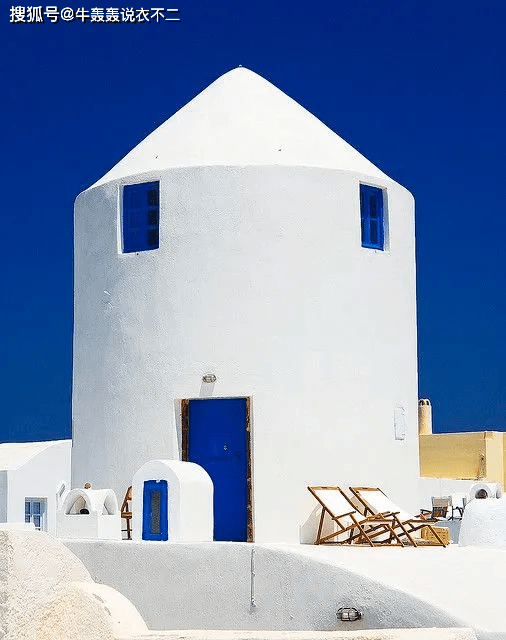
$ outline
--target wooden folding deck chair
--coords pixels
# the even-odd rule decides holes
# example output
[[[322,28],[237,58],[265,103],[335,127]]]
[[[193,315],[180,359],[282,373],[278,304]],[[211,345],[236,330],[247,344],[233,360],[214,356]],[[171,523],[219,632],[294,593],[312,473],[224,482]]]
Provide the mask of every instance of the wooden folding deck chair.
[[[121,508],[121,518],[125,520],[126,524],[126,528],[122,529],[122,533],[125,532],[127,540],[131,540],[131,525],[132,513],[131,509],[132,493],[132,486],[129,486],[126,492]]]
[[[437,532],[431,525],[431,522],[436,522],[436,520],[428,517],[421,513],[415,517],[400,508],[386,496],[382,490],[378,488],[368,487],[350,487],[357,508],[362,515],[366,517],[376,514],[389,515],[395,518],[397,522],[396,532],[400,538],[407,537],[413,546],[446,546]],[[421,539],[421,531],[424,527],[428,528],[434,539]]]
[[[436,520],[440,518],[444,519],[448,516],[448,511],[452,506],[452,501],[451,496],[444,496],[438,497],[432,496],[431,501],[432,503],[431,518]]]
[[[370,546],[398,544],[405,546],[395,531],[396,521],[381,514],[364,517],[358,512],[341,489],[337,486],[316,486],[307,488],[322,507],[321,515],[315,544],[366,544]],[[322,537],[323,522],[327,513],[338,529],[332,533]]]

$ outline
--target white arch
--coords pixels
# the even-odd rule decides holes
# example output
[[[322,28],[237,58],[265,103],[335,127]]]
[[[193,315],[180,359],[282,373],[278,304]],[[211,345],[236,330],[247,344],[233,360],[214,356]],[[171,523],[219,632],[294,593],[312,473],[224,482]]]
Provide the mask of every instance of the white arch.
[[[116,496],[112,489],[97,490],[76,488],[71,490],[66,496],[61,509],[65,515],[76,515],[80,513],[81,509],[87,509],[89,514],[116,515],[118,512],[118,505]]]

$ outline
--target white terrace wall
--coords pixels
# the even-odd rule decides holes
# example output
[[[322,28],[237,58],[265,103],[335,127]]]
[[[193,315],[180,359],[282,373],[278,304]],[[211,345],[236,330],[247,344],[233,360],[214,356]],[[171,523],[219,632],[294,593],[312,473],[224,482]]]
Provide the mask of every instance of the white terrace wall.
[[[8,515],[7,506],[8,490],[7,492],[8,482],[7,475],[7,471],[0,471],[0,522],[7,522]]]
[[[283,630],[347,630],[416,627],[473,627],[480,640],[506,640],[506,632],[501,585],[506,567],[506,554],[498,549],[448,548],[361,548],[302,545],[265,545],[215,542],[210,544],[111,542],[75,541],[64,542],[83,562],[96,581],[110,585],[131,600],[151,629],[260,629]],[[339,622],[336,614],[339,607],[355,607],[364,614],[360,622]],[[476,588],[480,576],[486,576],[487,588]]]

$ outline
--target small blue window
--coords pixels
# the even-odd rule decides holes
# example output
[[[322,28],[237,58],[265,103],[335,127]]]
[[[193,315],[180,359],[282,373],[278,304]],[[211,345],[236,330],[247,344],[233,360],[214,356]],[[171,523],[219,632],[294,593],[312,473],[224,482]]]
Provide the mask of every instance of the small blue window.
[[[384,249],[384,215],[383,190],[376,187],[360,184],[360,191],[361,232],[362,246],[364,247],[382,250]]]
[[[159,182],[150,182],[124,186],[123,192],[123,249],[124,253],[152,250],[159,248]]]
[[[143,507],[142,540],[168,540],[168,485],[166,480],[154,481],[156,480],[149,480],[144,482],[143,495]]]

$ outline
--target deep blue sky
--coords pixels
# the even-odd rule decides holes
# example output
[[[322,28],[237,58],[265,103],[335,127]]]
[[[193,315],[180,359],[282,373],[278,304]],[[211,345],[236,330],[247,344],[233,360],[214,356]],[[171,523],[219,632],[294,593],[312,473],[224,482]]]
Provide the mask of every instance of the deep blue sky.
[[[479,4],[466,1],[358,0],[256,2],[175,0],[165,7],[179,8],[181,23],[119,24],[75,23],[11,24],[7,4],[0,22],[2,54],[3,190],[3,290],[1,315],[2,407],[0,442],[70,437],[71,338],[72,334],[72,222],[74,197],[97,180],[145,136],[222,73],[241,64],[261,74],[308,109],[414,194],[417,205],[417,239],[420,396],[432,398],[435,430],[506,429],[505,266],[506,213],[505,208],[505,46],[506,2],[494,0]],[[58,8],[84,6],[66,2]],[[149,6],[136,1],[135,9]]]

